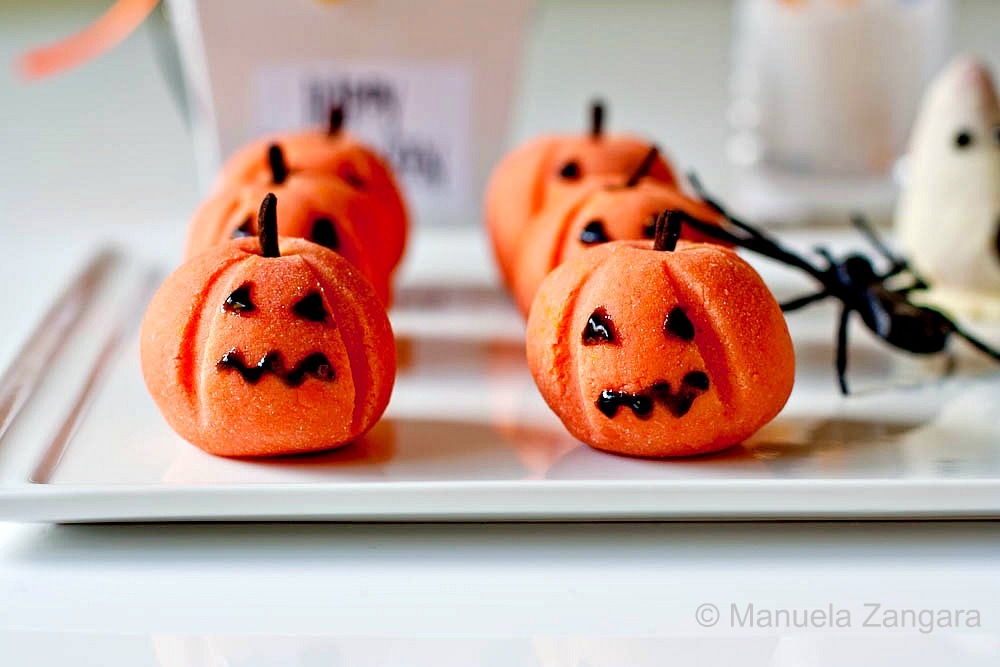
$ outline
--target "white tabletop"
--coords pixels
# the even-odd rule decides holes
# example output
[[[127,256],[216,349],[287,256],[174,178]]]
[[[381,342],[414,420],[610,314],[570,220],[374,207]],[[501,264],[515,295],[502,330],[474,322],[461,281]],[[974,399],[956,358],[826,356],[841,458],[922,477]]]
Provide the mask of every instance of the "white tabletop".
[[[84,654],[103,665],[663,665],[711,655],[717,659],[699,664],[816,665],[932,665],[995,665],[1000,645],[997,629],[997,525],[969,524],[814,524],[422,525],[400,526],[336,525],[65,526],[5,527],[0,534],[0,663],[54,665]],[[741,625],[751,603],[757,616],[765,609],[833,609],[836,619],[847,613],[852,627],[779,630]],[[887,610],[979,609],[982,629],[884,628]],[[874,603],[881,605],[877,627],[863,627]],[[716,627],[701,627],[714,618],[709,603],[720,611]]]

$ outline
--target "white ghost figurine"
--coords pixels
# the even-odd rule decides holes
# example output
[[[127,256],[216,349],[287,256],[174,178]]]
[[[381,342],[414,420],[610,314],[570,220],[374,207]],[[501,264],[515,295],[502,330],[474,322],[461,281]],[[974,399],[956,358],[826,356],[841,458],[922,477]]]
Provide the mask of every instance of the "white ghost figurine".
[[[1000,105],[990,71],[983,63],[964,55],[955,60],[932,82],[925,96],[910,139],[906,179],[896,213],[896,231],[903,253],[933,288],[919,297],[957,315],[990,320],[1000,317]]]

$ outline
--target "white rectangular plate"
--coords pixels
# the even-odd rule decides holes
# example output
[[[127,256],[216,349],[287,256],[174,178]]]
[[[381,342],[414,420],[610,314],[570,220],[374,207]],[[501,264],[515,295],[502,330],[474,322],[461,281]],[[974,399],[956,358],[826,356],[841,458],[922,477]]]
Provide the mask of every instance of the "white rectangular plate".
[[[171,433],[146,393],[140,372],[134,327],[108,345],[107,321],[127,300],[124,286],[139,283],[138,266],[116,279],[97,310],[68,343],[0,446],[0,520],[71,522],[261,520],[569,520],[1000,517],[1000,372],[956,342],[957,369],[946,375],[943,359],[918,360],[892,352],[859,326],[851,330],[851,397],[840,397],[832,371],[836,305],[822,304],[788,317],[799,360],[796,388],[783,414],[744,444],[719,454],[683,460],[639,460],[597,452],[571,439],[538,395],[524,362],[522,321],[490,279],[481,239],[437,237],[418,239],[410,267],[438,267],[436,276],[410,270],[393,312],[399,352],[399,376],[387,416],[364,440],[330,453],[263,460],[230,460],[207,455]],[[809,289],[791,272],[768,265],[759,267],[780,296]],[[125,319],[134,326],[140,313],[134,308]],[[996,330],[981,333],[996,341]]]

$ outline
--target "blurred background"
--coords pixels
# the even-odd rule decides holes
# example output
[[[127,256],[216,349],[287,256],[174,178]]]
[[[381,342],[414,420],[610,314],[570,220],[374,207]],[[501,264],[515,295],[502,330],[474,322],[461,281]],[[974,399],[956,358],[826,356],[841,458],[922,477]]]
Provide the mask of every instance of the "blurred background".
[[[0,224],[32,226],[70,222],[175,222],[181,230],[220,155],[255,132],[296,120],[279,94],[262,104],[260,82],[294,78],[306,64],[323,76],[342,51],[346,62],[409,63],[425,49],[430,63],[448,65],[447,53],[433,52],[436,43],[458,43],[463,54],[455,58],[466,79],[439,76],[431,82],[426,105],[466,95],[472,118],[467,134],[450,138],[469,154],[455,162],[472,176],[434,198],[417,191],[419,223],[477,224],[482,181],[503,150],[540,131],[582,129],[586,105],[597,93],[609,102],[611,128],[638,132],[658,141],[682,169],[695,168],[713,189],[735,199],[743,210],[762,217],[795,218],[818,213],[796,206],[796,193],[809,188],[818,169],[825,187],[843,177],[846,189],[833,194],[886,208],[886,184],[896,155],[881,153],[877,164],[856,164],[851,151],[834,156],[824,145],[822,117],[810,127],[781,129],[781,140],[759,135],[776,131],[759,123],[761,112],[776,117],[790,105],[807,105],[825,90],[832,95],[816,108],[843,100],[836,87],[855,84],[834,79],[837,71],[871,74],[856,90],[861,101],[870,101],[886,75],[901,83],[889,97],[896,124],[873,137],[859,133],[858,146],[882,137],[893,151],[893,135],[905,135],[920,86],[953,52],[972,52],[996,66],[1000,61],[1000,2],[989,0],[811,0],[831,6],[810,16],[810,1],[761,0],[787,13],[770,16],[757,0],[623,0],[613,3],[590,0],[541,0],[518,3],[457,3],[482,18],[459,39],[445,0],[429,3],[423,17],[402,17],[392,0],[346,1],[177,0],[164,9],[182,14],[180,61],[167,11],[159,11],[115,49],[78,68],[29,84],[16,77],[13,63],[24,50],[62,38],[90,23],[110,6],[108,0],[0,0],[0,142],[5,154],[0,166],[3,199]],[[424,35],[405,46],[367,28],[372,40],[329,40],[317,51],[298,31],[262,24],[280,34],[272,39],[251,32],[268,14],[349,12],[364,4],[400,33]],[[784,82],[816,79],[823,70],[834,78],[797,87],[801,99],[773,94]],[[184,71],[202,74],[203,98],[180,84]],[[858,48],[844,51],[836,31],[845,29]],[[462,125],[434,115],[424,125]],[[849,23],[860,16],[867,33]],[[830,155],[830,164],[816,164],[817,156]],[[365,26],[372,12],[355,17]],[[881,70],[866,70],[866,62],[880,64]],[[803,182],[782,184],[787,174]]]

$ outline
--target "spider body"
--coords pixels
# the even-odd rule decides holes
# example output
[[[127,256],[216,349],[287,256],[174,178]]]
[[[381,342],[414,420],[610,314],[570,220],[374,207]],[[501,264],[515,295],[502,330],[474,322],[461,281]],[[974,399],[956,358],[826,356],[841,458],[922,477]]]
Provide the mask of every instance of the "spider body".
[[[920,355],[928,355],[945,351],[953,334],[962,338],[981,352],[1000,363],[1000,353],[964,330],[941,311],[914,303],[909,299],[910,292],[928,288],[928,284],[911,268],[906,260],[893,254],[863,217],[855,216],[851,220],[890,265],[886,271],[877,271],[871,259],[856,253],[837,259],[825,248],[815,249],[827,265],[818,266],[786,248],[764,232],[729,215],[721,205],[705,192],[695,175],[690,175],[690,180],[702,199],[723,216],[728,224],[723,227],[705,222],[684,214],[684,223],[704,234],[743,247],[804,271],[821,284],[821,290],[781,304],[786,314],[827,298],[836,298],[842,305],[838,326],[835,364],[841,393],[849,394],[846,378],[847,362],[848,326],[852,313],[856,313],[868,329],[883,341],[901,350]],[[889,286],[890,278],[895,285]]]

